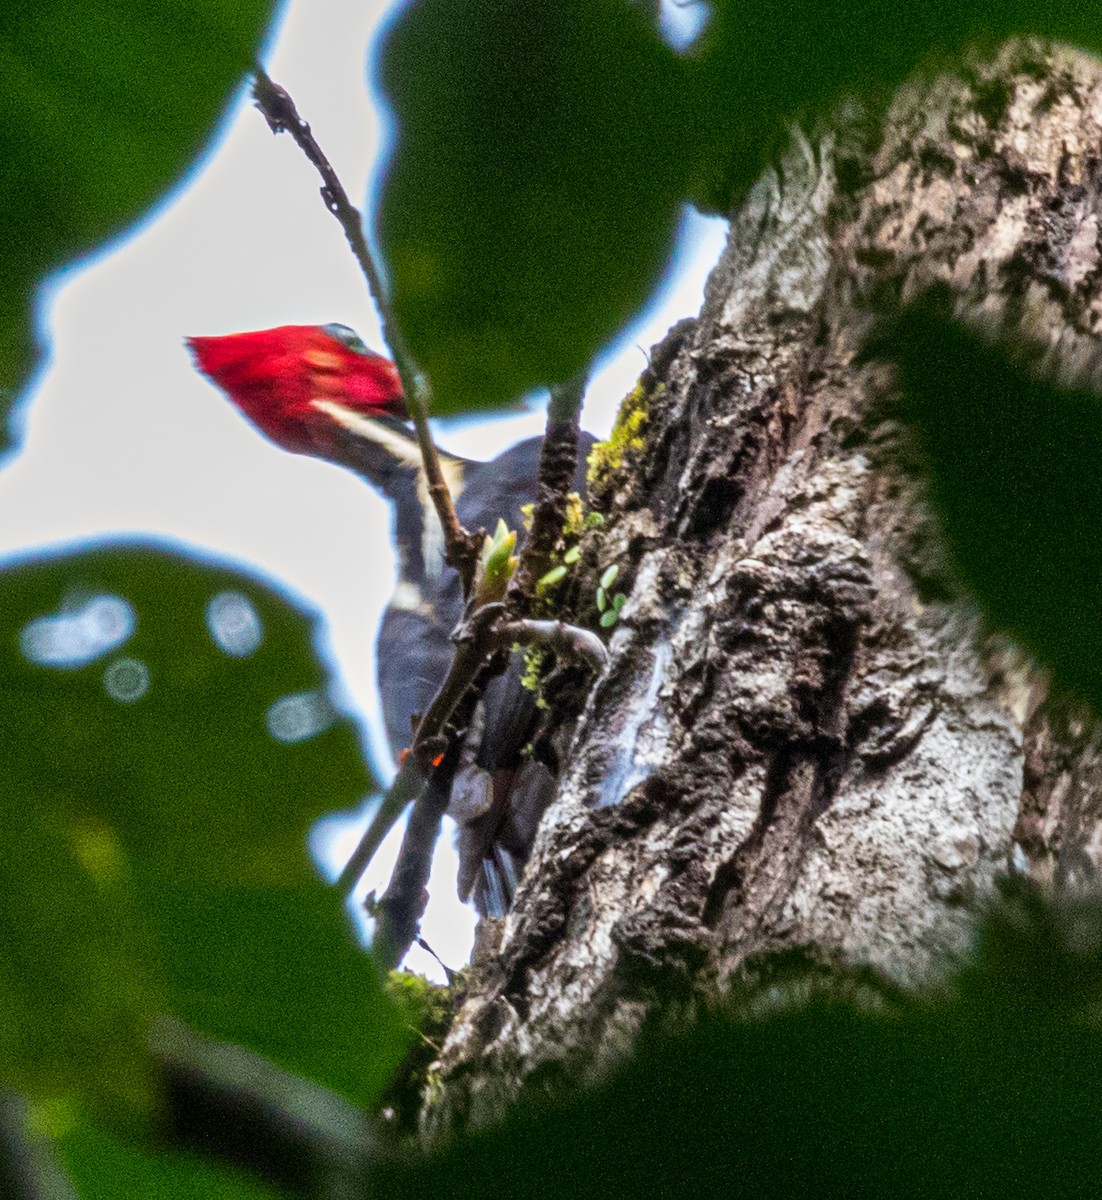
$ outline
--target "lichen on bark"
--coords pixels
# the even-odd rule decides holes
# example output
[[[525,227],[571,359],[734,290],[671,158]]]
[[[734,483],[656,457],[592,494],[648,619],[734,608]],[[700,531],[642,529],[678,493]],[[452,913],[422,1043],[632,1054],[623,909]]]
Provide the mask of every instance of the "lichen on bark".
[[[911,79],[882,114],[859,114],[852,104],[814,136],[795,131],[788,150],[742,201],[698,320],[680,325],[656,351],[648,368],[645,445],[603,480],[600,561],[620,563],[633,587],[610,641],[610,663],[578,711],[560,707],[561,777],[512,911],[456,1021],[437,1066],[438,1093],[425,1115],[425,1136],[494,1120],[524,1092],[596,1077],[627,1053],[645,1020],[661,1005],[711,1003],[770,955],[799,952],[809,961],[868,969],[894,984],[915,985],[943,968],[968,945],[973,904],[1008,870],[1070,886],[1094,877],[1102,852],[1099,736],[1093,718],[1051,691],[1043,673],[986,626],[943,555],[909,443],[891,404],[891,372],[858,354],[878,310],[940,280],[985,321],[1047,341],[1055,366],[1080,378],[1099,360],[1102,68],[1068,50],[1019,42],[949,73]]]

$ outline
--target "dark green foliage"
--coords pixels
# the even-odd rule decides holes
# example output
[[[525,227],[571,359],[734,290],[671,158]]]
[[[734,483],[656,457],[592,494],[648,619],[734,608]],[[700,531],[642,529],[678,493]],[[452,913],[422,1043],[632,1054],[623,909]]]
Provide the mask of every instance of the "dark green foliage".
[[[537,386],[567,379],[586,366],[595,347],[610,339],[642,304],[668,257],[692,139],[681,67],[639,11],[626,4],[572,0],[545,6],[522,0],[420,0],[408,8],[387,35],[382,54],[382,87],[399,120],[400,141],[387,173],[380,223],[399,318],[415,357],[430,374],[439,411],[498,406]]]
[[[532,388],[568,378],[587,364],[651,294],[669,255],[679,205],[687,200],[723,213],[760,173],[797,118],[808,124],[851,91],[875,106],[921,62],[934,64],[970,45],[989,45],[1016,32],[1060,37],[1089,48],[1102,46],[1102,14],[1076,0],[991,5],[981,1],[798,0],[785,4],[716,0],[707,33],[681,57],[664,46],[639,6],[623,0],[576,0],[545,7],[518,0],[414,0],[395,21],[382,48],[380,81],[397,119],[398,139],[385,181],[378,228],[393,282],[395,307],[414,356],[432,379],[439,412],[499,406]]]
[[[372,788],[354,726],[327,702],[327,679],[311,645],[312,624],[275,594],[247,576],[146,548],[130,546],[29,563],[0,573],[0,743],[4,748],[1,839],[0,1079],[36,1097],[80,1096],[116,1116],[140,1114],[157,1100],[157,1076],[146,1045],[153,1016],[168,1014],[202,1033],[252,1048],[363,1103],[374,1099],[405,1050],[406,1036],[380,988],[371,959],[356,946],[338,894],[319,880],[305,850],[308,828],[324,811],[355,806]],[[208,625],[210,601],[227,594],[232,600],[226,651],[217,644]],[[126,605],[137,621],[128,634]]]
[[[896,362],[907,416],[916,428],[925,454],[932,494],[957,570],[992,618],[1056,671],[1063,682],[1102,706],[1102,412],[1102,398],[1092,391],[1066,389],[1045,381],[1036,366],[1040,351],[1027,345],[1011,346],[948,318],[945,299],[929,298],[904,312],[877,341],[874,352]]]
[[[35,287],[46,272],[92,250],[132,222],[187,170],[212,130],[230,94],[248,72],[273,7],[270,0],[155,0],[121,7],[62,0],[45,4],[5,0],[0,17],[0,239],[3,250],[0,278],[0,398],[11,398],[34,366],[30,308]]]
[[[109,1135],[101,1130],[83,1125],[72,1128],[61,1140],[62,1156],[81,1200],[276,1200],[286,1194],[261,1183],[248,1174],[205,1160],[200,1155],[160,1150],[155,1153]]]
[[[902,5],[888,0],[792,0],[780,5],[764,0],[713,0],[713,19],[686,66],[693,80],[694,118],[700,129],[700,168],[694,202],[725,213],[736,196],[753,182],[787,133],[787,125],[798,118],[806,127],[846,93],[854,93],[867,105],[883,100],[919,65],[929,69],[952,65],[951,58],[966,48],[991,48],[1010,36],[1029,34],[1063,40],[1095,51],[1102,47],[1102,14],[1096,5],[1066,0],[1013,0],[992,5],[979,0],[917,0]]]
[[[376,1174],[372,1194],[463,1197],[592,1198],[657,1196],[822,1197],[1091,1196],[1102,1188],[1102,1032],[1099,1021],[1102,972],[1102,906],[1095,902],[1070,910],[1050,909],[1025,889],[982,926],[977,961],[958,977],[952,993],[923,1003],[886,991],[884,1003],[861,1006],[823,997],[754,1021],[707,1020],[684,1037],[644,1039],[633,1063],[614,1080],[562,1107],[516,1113],[501,1130],[480,1134],[425,1162]]]
[[[32,1096],[35,1119],[53,1133],[83,1196],[264,1196],[261,1188],[194,1159],[137,1149],[161,1096],[161,1066],[148,1049],[151,1024],[165,1014],[212,1038],[245,1046],[364,1105],[375,1099],[408,1043],[367,958],[353,943],[338,897],[317,880],[304,851],[306,829],[324,811],[356,805],[371,785],[353,729],[320,700],[326,684],[304,618],[252,579],[145,548],[31,562],[1,573],[0,706],[5,764],[0,776],[0,1082]],[[415,0],[393,24],[381,73],[399,128],[379,220],[400,323],[445,412],[504,404],[529,388],[574,376],[638,309],[661,276],[683,200],[723,211],[758,174],[794,117],[814,118],[850,88],[876,103],[918,63],[1017,31],[1053,35],[1098,48],[1102,17],[1095,2],[800,0],[782,6],[718,0],[701,44],[679,57],[627,1]],[[599,1090],[556,1109],[525,1113],[428,1161],[375,1174],[376,1194],[459,1195],[1098,1195],[1102,1041],[1098,1029],[1102,912],[1053,910],[1023,892],[984,925],[976,962],[939,1001],[813,999],[752,1021],[711,1020],[679,1039],[645,1039],[632,1066]],[[157,1],[120,12],[67,0],[45,6],[12,0],[0,15],[0,233],[0,396],[8,397],[34,366],[27,313],[42,275],[118,234],[183,174],[254,55],[270,6],[250,0]],[[996,620],[1095,702],[1102,700],[1101,416],[1097,397],[1041,383],[1031,363],[924,308],[903,314],[877,348],[896,362],[958,570]],[[99,595],[122,597],[138,622],[113,648],[67,663],[35,657],[31,622],[84,611]],[[218,649],[205,626],[208,600],[226,590],[245,596],[261,620],[263,641],[240,656]],[[274,717],[282,742],[268,732],[278,699],[315,697]]]

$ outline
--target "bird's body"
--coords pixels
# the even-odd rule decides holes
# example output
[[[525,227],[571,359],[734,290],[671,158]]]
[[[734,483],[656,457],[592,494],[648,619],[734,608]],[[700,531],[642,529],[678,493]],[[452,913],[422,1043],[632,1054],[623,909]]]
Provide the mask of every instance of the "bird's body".
[[[289,327],[253,333],[188,340],[198,365],[268,437],[288,450],[324,458],[359,473],[392,501],[400,575],[380,627],[377,658],[379,684],[388,739],[395,757],[411,743],[413,720],[429,706],[448,670],[454,650],[449,636],[463,612],[459,575],[445,564],[442,530],[428,495],[418,444],[405,415],[400,382],[391,362],[368,351],[352,332],[341,326]],[[533,695],[521,685],[519,660],[515,657],[506,670],[489,682],[470,720],[453,778],[449,810],[459,823],[460,898],[472,896],[481,913],[499,916],[507,907],[555,782],[547,767],[523,757],[537,717]],[[522,507],[535,498],[541,438],[520,442],[489,463],[441,454],[441,464],[461,523],[470,530],[493,530],[499,519],[522,533]],[[584,489],[584,454],[574,484]]]

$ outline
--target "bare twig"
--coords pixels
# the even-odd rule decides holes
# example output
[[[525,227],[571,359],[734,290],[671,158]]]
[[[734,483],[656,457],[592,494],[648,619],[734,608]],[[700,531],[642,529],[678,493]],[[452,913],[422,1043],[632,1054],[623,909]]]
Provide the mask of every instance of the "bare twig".
[[[413,800],[424,790],[425,779],[414,757],[411,753],[403,763],[370,823],[338,877],[337,886],[346,896],[351,894],[385,837],[408,803]]]
[[[532,529],[504,604],[483,605],[468,614],[455,636],[457,650],[447,677],[416,729],[412,749],[340,876],[337,886],[350,893],[397,817],[412,799],[413,809],[387,892],[373,906],[377,919],[377,951],[382,960],[398,962],[416,935],[433,848],[448,798],[461,744],[459,737],[446,738],[445,730],[457,707],[473,709],[473,687],[481,669],[497,650],[512,643],[544,643],[561,653],[582,657],[599,668],[607,658],[602,643],[594,634],[559,622],[525,620],[527,604],[561,537],[566,504],[576,465],[579,408],[586,381],[584,375],[553,391],[540,465],[539,486]],[[288,132],[322,177],[321,198],[341,225],[379,311],[383,334],[399,372],[422,456],[429,494],[443,529],[447,562],[459,572],[464,597],[471,606],[482,540],[459,522],[427,421],[432,396],[428,381],[413,359],[399,327],[380,271],[367,242],[361,217],[289,94],[257,67],[253,91],[256,103],[274,133]]]
[[[446,561],[459,572],[465,596],[469,596],[474,577],[480,543],[458,520],[428,425],[432,389],[410,353],[394,313],[381,272],[368,245],[359,210],[352,204],[342,183],[315,138],[308,123],[300,115],[288,91],[274,83],[259,65],[255,71],[253,94],[257,106],[274,133],[288,132],[322,177],[321,195],[327,208],[338,220],[362,271],[380,315],[383,335],[401,377],[409,414],[415,427],[424,464],[429,492],[445,535]]]
[[[494,633],[494,623],[501,613],[502,604],[486,604],[466,618],[453,635],[456,651],[447,675],[418,725],[414,739],[411,757],[417,759],[423,771],[427,771],[442,751],[440,740],[448,720],[469,690],[485,661],[501,643]]]
[[[375,929],[372,944],[373,956],[383,969],[397,966],[402,960],[416,936],[428,899],[426,887],[430,875],[433,852],[440,833],[442,818],[448,806],[455,764],[446,760],[435,770],[426,787],[415,801],[386,891],[368,907],[375,919]],[[457,752],[461,745],[457,739],[453,750]]]
[[[456,981],[457,971],[449,967],[419,933],[414,939],[419,947],[431,956],[445,972],[447,983],[450,986]],[[440,1047],[429,1039],[425,1034],[419,1034],[427,1045],[439,1054]]]
[[[542,620],[522,619],[504,623],[495,628],[494,632],[502,644],[539,645],[548,647],[558,655],[583,659],[598,671],[608,663],[608,653],[603,642],[593,631],[555,620]]]
[[[412,390],[407,374],[411,376],[417,373],[390,305],[381,273],[367,243],[359,210],[352,204],[338,176],[317,142],[308,123],[299,114],[292,98],[286,90],[272,81],[263,69],[256,66],[252,97],[273,133],[288,132],[322,177],[321,195],[328,209],[338,220],[366,279],[381,319],[384,338],[393,356],[407,391]]]
[[[371,898],[367,909],[375,917],[375,930],[372,942],[373,956],[384,969],[399,964],[418,933],[419,924],[427,902],[427,887],[435,845],[440,833],[441,822],[450,800],[452,784],[463,747],[462,738],[452,737],[443,755],[431,770],[427,784],[415,800],[394,867],[385,892],[379,899]],[[464,726],[472,714],[477,698],[468,688],[460,715],[460,724]],[[416,757],[411,753],[407,762]]]
[[[448,747],[443,738],[445,727],[457,706],[467,694],[487,656],[501,643],[491,635],[491,621],[501,612],[501,604],[485,605],[465,621],[456,635],[457,648],[447,675],[429,707],[418,722],[413,744],[375,814],[338,878],[337,885],[346,895],[351,894],[384,838],[409,802],[418,800],[426,792],[426,781],[431,778],[438,758]]]
[[[541,451],[537,491],[531,529],[521,551],[518,567],[511,581],[506,600],[507,613],[511,616],[525,616],[536,583],[549,569],[552,554],[560,541],[566,516],[567,497],[571,489],[576,468],[580,409],[588,377],[583,373],[564,384],[552,388],[545,433]]]
[[[470,532],[459,521],[450,492],[444,477],[428,423],[428,408],[427,391],[416,389],[407,391],[407,405],[416,431],[424,465],[429,495],[436,510],[445,538],[445,561],[459,573],[464,599],[469,598],[473,588],[482,539],[478,531]]]

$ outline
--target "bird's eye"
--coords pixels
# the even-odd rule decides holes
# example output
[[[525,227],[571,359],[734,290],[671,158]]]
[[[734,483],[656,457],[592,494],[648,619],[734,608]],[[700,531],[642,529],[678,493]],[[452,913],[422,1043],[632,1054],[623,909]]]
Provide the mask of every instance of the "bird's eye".
[[[367,355],[369,351],[365,344],[356,332],[347,326],[336,322],[322,326],[323,331],[338,340],[349,349],[357,353]]]

